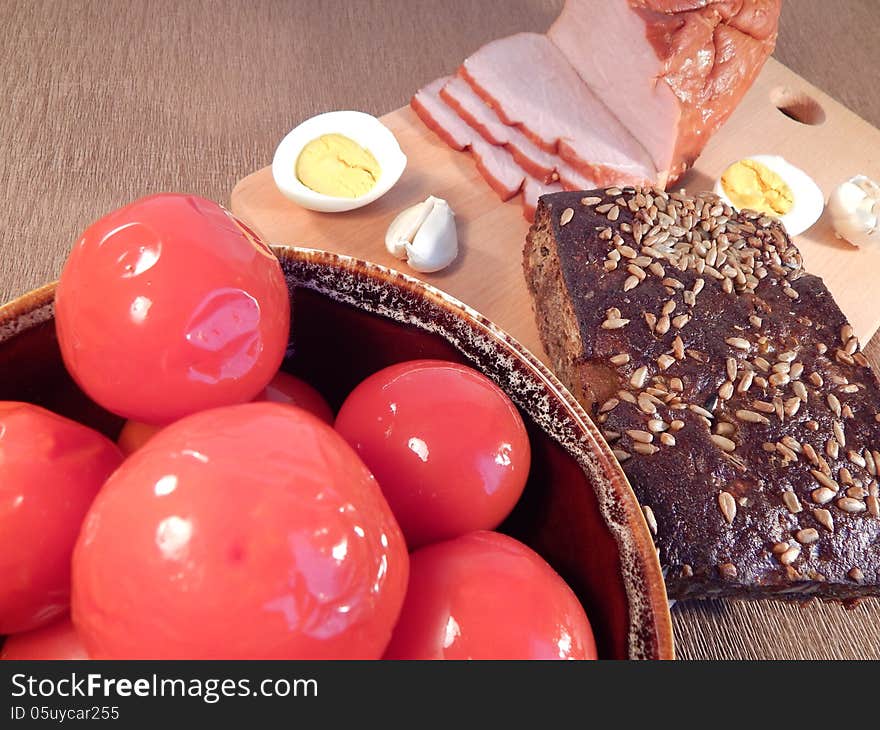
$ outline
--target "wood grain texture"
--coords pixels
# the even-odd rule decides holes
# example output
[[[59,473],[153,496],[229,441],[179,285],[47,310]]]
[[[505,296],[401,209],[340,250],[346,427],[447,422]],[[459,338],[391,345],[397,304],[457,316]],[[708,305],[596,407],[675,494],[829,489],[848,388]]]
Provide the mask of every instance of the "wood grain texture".
[[[254,0],[250,1],[4,0],[0,4],[0,207],[0,297],[3,301],[58,276],[66,252],[89,221],[135,197],[160,190],[187,190],[224,202],[238,179],[269,162],[279,138],[299,121],[322,110],[354,107],[379,115],[404,104],[417,85],[451,70],[482,42],[519,30],[544,30],[562,4],[557,0],[501,0],[491,3],[468,0]],[[852,612],[833,606],[792,607],[779,604],[687,604],[673,609],[679,655],[684,658],[713,657],[878,657],[880,609],[872,602]],[[794,70],[845,103],[875,126],[880,126],[880,88],[855,71],[879,67],[880,49],[875,40],[877,0],[787,0],[776,55]],[[867,348],[875,365],[880,365],[878,338]]]
[[[448,200],[456,215],[462,254],[448,270],[419,277],[457,297],[498,324],[539,357],[543,355],[521,266],[520,250],[528,228],[518,196],[503,204],[486,184],[468,155],[451,149],[407,107],[403,107],[380,117],[395,134],[408,161],[404,175],[389,193],[369,206],[341,215],[326,215],[305,210],[281,195],[267,166],[246,177],[231,191],[231,209],[272,243],[311,246],[368,260],[394,268],[406,267],[384,249],[384,235],[395,214],[433,194]],[[771,58],[728,122],[711,140],[692,169],[680,180],[680,185],[693,192],[709,189],[731,161],[759,152],[773,152],[808,172],[825,191],[857,171],[880,180],[880,132],[775,60]],[[827,215],[795,239],[807,270],[822,278],[861,341],[868,341],[880,328],[880,277],[880,248],[858,249],[836,238]],[[802,124],[779,112],[774,100],[780,89],[821,107],[825,120],[819,125]]]
[[[784,0],[775,57],[812,83],[821,88],[874,126],[880,128],[880,94],[875,83],[867,80],[878,78],[877,66],[880,56],[877,41],[877,31],[880,20],[880,3],[876,0]]]
[[[517,198],[502,204],[481,178],[468,154],[453,151],[423,125],[407,106],[383,116],[410,160],[406,171],[396,186],[380,200],[366,208],[339,215],[325,215],[304,210],[284,198],[276,188],[269,168],[263,168],[240,181],[231,194],[231,209],[272,243],[308,245],[350,255],[407,270],[383,249],[384,231],[398,211],[425,197],[428,192],[447,199],[456,213],[462,252],[454,267],[434,275],[417,275],[478,309],[545,361],[522,272],[518,246],[528,230]],[[862,147],[880,149],[880,134],[774,61],[769,63],[726,127],[717,134],[683,184],[703,188],[720,173],[725,164],[754,148],[754,127],[762,129],[760,144],[810,171],[825,189],[862,161],[867,173],[880,178],[880,158],[865,156]],[[680,656],[731,658],[831,658],[838,655],[880,658],[880,636],[868,641],[848,634],[847,623],[865,618],[865,626],[873,626],[880,617],[880,603],[874,601],[850,614],[839,606],[815,605],[798,607],[777,603],[739,604],[716,602],[683,604],[674,611]],[[880,288],[875,272],[880,268],[880,253],[855,250],[835,240],[823,220],[797,240],[810,272],[822,275],[840,305],[862,333],[876,331],[880,309],[875,306]],[[779,114],[769,101],[770,90],[783,86],[804,90],[821,103],[828,116],[820,127],[803,126]],[[771,629],[777,641],[757,641]],[[809,634],[803,635],[800,624],[809,626]]]

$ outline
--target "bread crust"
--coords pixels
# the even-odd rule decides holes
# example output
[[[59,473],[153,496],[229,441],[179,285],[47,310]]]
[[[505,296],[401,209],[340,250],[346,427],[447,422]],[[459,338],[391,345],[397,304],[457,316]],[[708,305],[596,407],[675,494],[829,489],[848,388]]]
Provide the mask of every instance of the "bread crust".
[[[543,343],[558,375],[598,423],[617,454],[653,530],[671,598],[720,596],[851,599],[880,593],[880,523],[877,474],[880,463],[880,386],[845,318],[821,280],[803,271],[801,256],[779,224],[750,211],[736,213],[709,193],[693,198],[652,189],[611,189],[542,196],[524,248],[524,269]]]

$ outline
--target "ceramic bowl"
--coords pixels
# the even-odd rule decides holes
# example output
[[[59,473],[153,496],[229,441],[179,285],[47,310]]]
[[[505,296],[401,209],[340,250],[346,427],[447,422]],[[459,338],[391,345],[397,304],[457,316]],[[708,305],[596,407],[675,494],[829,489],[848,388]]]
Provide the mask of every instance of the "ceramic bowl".
[[[314,384],[336,409],[351,389],[366,376],[390,364],[416,358],[437,358],[469,364],[496,381],[520,408],[531,439],[532,465],[524,496],[501,529],[535,548],[568,582],[583,603],[594,629],[600,657],[618,659],[673,658],[673,640],[664,582],[653,543],[639,505],[612,452],[580,405],[537,358],[474,310],[428,284],[384,267],[328,252],[292,247],[275,247],[293,296],[293,335],[284,368]],[[53,316],[54,285],[48,285],[0,308],[0,399],[28,400],[89,424],[115,438],[122,421],[96,406],[78,389],[64,369],[55,336]]]

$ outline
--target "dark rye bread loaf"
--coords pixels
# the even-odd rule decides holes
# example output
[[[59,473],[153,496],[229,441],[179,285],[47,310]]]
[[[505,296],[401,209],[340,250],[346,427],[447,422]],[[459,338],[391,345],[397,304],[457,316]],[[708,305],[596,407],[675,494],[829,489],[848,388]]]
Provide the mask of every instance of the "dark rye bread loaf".
[[[524,251],[524,268],[543,342],[558,374],[603,429],[636,492],[655,537],[671,598],[726,595],[743,598],[815,596],[846,601],[880,592],[880,524],[877,475],[880,464],[880,388],[846,320],[821,280],[803,271],[801,256],[779,224],[749,211],[737,213],[709,193],[695,198],[657,190],[612,189],[542,196]]]

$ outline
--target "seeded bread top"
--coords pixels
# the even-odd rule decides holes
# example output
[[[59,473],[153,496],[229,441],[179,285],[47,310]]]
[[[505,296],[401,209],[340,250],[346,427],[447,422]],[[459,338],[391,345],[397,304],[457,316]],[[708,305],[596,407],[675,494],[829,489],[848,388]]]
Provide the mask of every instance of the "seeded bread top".
[[[742,592],[743,587],[790,594],[800,591],[844,598],[877,590],[880,583],[880,517],[877,476],[880,465],[880,389],[850,327],[820,279],[804,272],[800,255],[779,224],[752,211],[736,212],[711,194],[694,197],[651,189],[613,189],[543,196],[533,230],[549,230],[555,241],[564,284],[576,317],[582,343],[581,362],[607,369],[609,380],[593,391],[599,400],[588,404],[622,463],[655,533],[672,595]]]

